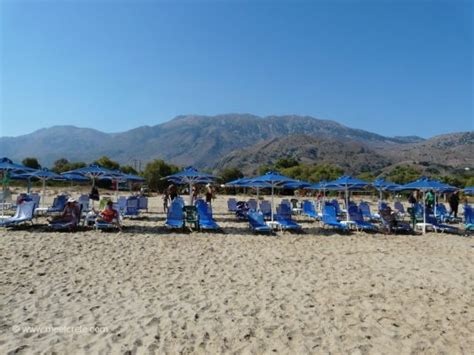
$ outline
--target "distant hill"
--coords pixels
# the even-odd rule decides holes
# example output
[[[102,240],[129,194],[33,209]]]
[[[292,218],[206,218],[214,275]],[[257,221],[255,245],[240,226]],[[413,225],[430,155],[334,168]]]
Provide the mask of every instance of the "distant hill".
[[[472,132],[459,134],[464,136],[450,135],[427,140],[417,137],[386,137],[363,130],[350,128],[333,121],[319,119],[307,116],[297,116],[293,115],[260,117],[249,114],[226,114],[214,116],[203,116],[195,115],[179,116],[170,121],[153,126],[144,126],[124,132],[111,134],[105,133],[92,129],[69,126],[59,126],[42,129],[24,136],[0,138],[0,155],[19,161],[28,156],[37,157],[44,166],[51,166],[55,160],[63,157],[73,161],[91,162],[101,156],[106,155],[122,164],[130,163],[131,159],[140,159],[144,162],[159,158],[182,166],[193,165],[199,168],[212,168],[225,166],[239,158],[237,151],[245,150],[249,160],[252,152],[258,153],[257,144],[268,145],[268,154],[276,158],[280,154],[289,154],[288,149],[283,146],[290,145],[301,154],[301,159],[317,162],[325,156],[343,165],[351,171],[361,169],[368,164],[376,165],[405,160],[424,159],[442,160],[446,164],[462,165],[472,160]],[[311,153],[311,145],[318,151],[316,155]],[[298,145],[296,140],[301,139],[306,143]],[[341,156],[336,155],[337,149],[341,149]],[[276,149],[276,144],[280,144],[282,149]],[[244,169],[248,167],[238,166]]]
[[[426,141],[392,147],[384,150],[383,154],[397,162],[409,161],[422,162],[427,162],[435,164],[445,165],[460,168],[468,167],[472,169],[474,164],[474,132],[462,132],[458,133],[447,134],[434,137]]]
[[[289,136],[276,138],[255,144],[254,146],[233,152],[224,157],[216,164],[215,169],[219,170],[230,167],[238,167],[243,168],[244,173],[249,174],[256,173],[260,165],[270,165],[282,158],[293,158],[302,163],[310,164],[321,163],[331,163],[339,166],[345,170],[345,172],[353,174],[365,171],[374,171],[383,169],[392,162],[363,143],[350,140],[340,140],[332,138],[317,138],[304,135],[291,135]]]

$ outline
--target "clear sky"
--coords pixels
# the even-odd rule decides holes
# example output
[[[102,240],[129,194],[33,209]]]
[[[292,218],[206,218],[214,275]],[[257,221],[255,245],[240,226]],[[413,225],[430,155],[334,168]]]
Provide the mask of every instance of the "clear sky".
[[[418,135],[426,137],[444,133],[474,129],[473,106],[473,1],[448,0],[376,1],[339,0],[325,1],[120,1],[65,0],[47,1],[1,0],[1,53],[0,136],[14,136],[29,133],[39,128],[68,124],[111,132],[122,131],[142,125],[154,125],[182,114],[214,114],[235,112],[262,115],[299,114],[334,120],[346,125],[386,135]]]

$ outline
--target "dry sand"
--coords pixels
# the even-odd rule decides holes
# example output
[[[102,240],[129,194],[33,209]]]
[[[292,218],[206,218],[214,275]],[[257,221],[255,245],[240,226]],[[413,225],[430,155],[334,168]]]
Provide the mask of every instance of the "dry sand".
[[[224,227],[225,233],[172,233],[163,227],[164,215],[156,212],[161,203],[159,199],[152,199],[152,211],[142,220],[126,221],[123,233],[84,231],[73,233],[50,233],[40,226],[0,232],[1,269],[0,274],[0,353],[115,354],[120,353],[147,354],[208,353],[264,354],[271,353],[296,354],[420,354],[470,354],[474,347],[473,238],[430,233],[424,236],[389,236],[354,233],[350,236],[321,231],[318,224],[303,217],[298,218],[307,233],[302,234],[278,233],[273,237],[249,234],[247,225],[226,212],[224,198],[219,198],[215,208],[218,223]],[[104,332],[72,331],[62,328],[48,329],[44,327],[105,327]],[[26,327],[40,327],[39,333],[29,333]]]

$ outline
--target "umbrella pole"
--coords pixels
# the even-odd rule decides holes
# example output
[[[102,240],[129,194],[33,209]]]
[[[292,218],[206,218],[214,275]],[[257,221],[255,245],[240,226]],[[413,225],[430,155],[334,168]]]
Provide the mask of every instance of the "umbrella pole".
[[[272,192],[271,201],[271,220],[273,224],[274,221],[274,211],[273,213],[274,205],[274,186],[272,183],[271,194]]]
[[[189,193],[190,201],[190,205],[193,205],[193,200],[192,202],[193,197],[192,186],[191,180],[189,183]]]
[[[349,202],[348,193],[348,187],[346,183],[345,195],[346,197],[346,221],[349,222],[349,205],[347,204],[349,204],[348,200]]]
[[[45,195],[46,183],[46,179],[43,179],[42,197],[42,207],[44,207],[45,200],[46,196]]]
[[[426,205],[426,191],[423,191],[423,201],[424,207],[423,205],[424,209],[424,221],[423,230],[423,234],[426,234],[426,215],[427,211],[425,210],[427,210]]]
[[[257,187],[257,212],[259,209],[259,202],[258,204],[259,198],[259,187]]]

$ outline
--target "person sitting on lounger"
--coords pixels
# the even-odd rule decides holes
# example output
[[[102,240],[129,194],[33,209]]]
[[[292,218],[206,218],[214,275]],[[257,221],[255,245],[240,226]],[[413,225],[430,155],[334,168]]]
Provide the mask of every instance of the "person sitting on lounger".
[[[97,219],[98,222],[115,223],[116,223],[119,228],[122,226],[120,226],[119,217],[119,213],[113,207],[113,202],[109,200],[104,210],[99,213]]]
[[[67,201],[63,211],[61,215],[53,218],[50,222],[51,224],[55,224],[64,223],[64,224],[71,223],[75,225],[77,225],[79,221],[80,217],[80,208],[75,199],[71,198],[70,197]]]

